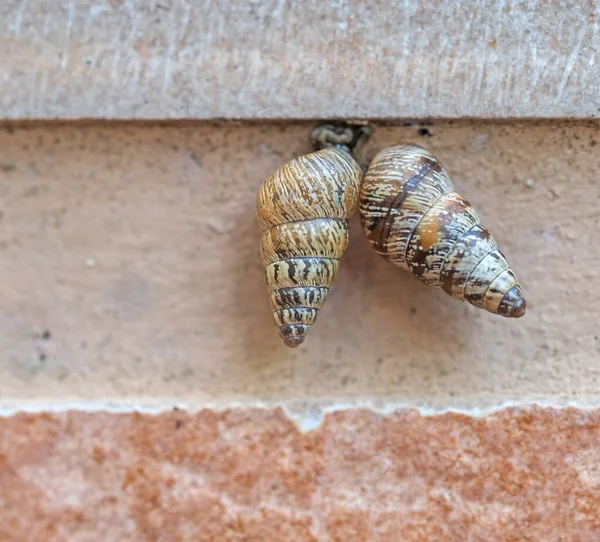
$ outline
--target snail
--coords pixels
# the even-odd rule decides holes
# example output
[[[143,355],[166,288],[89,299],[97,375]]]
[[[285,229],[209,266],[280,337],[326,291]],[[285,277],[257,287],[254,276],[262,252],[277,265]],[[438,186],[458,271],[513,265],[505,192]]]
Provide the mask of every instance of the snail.
[[[337,276],[340,258],[348,247],[349,235],[348,220],[358,207],[358,197],[363,171],[351,154],[368,136],[368,129],[362,126],[348,127],[322,125],[313,131],[312,140],[315,152],[295,158],[274,172],[261,186],[257,198],[257,217],[262,233],[260,251],[275,322],[285,345],[295,347],[301,344],[310,330]]]
[[[440,162],[426,150],[417,146],[399,145],[385,149],[377,154],[368,169],[361,188],[359,210],[363,231],[376,251],[386,259],[403,269],[407,270],[425,284],[442,289],[449,295],[495,314],[511,318],[520,318],[526,313],[526,302],[516,277],[489,231],[480,222],[479,216],[467,200],[455,192],[448,174]]]

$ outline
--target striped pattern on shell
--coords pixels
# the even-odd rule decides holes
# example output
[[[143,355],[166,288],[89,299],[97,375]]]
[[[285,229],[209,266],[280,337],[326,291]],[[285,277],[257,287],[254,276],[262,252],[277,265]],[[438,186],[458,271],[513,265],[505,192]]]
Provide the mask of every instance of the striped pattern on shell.
[[[439,161],[425,150],[416,146],[400,145],[383,150],[375,157],[365,176],[360,195],[360,213],[363,230],[376,251],[385,258],[400,267],[411,272],[424,283],[442,289],[451,296],[468,302],[492,313],[515,318],[524,316],[526,303],[516,277],[488,230],[482,225],[476,212],[467,201],[454,191],[449,176]]]
[[[316,319],[337,274],[338,261],[348,246],[348,218],[356,211],[362,174],[360,167],[348,153],[334,148],[328,148],[294,159],[273,173],[261,186],[257,199],[257,218],[262,231],[261,251],[274,319],[282,339],[287,346],[294,347],[302,343]]]

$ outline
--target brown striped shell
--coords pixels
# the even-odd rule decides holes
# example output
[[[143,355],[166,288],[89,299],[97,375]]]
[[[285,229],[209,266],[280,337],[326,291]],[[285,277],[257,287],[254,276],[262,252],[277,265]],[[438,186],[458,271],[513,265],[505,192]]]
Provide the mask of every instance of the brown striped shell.
[[[261,256],[266,272],[266,280],[275,322],[286,346],[294,347],[302,343],[315,320],[337,275],[338,261],[348,246],[348,219],[357,209],[360,184],[363,175],[359,166],[347,152],[336,148],[327,148],[292,160],[272,174],[261,186],[257,199],[257,218],[262,231]]]
[[[442,289],[451,296],[505,317],[519,318],[525,314],[526,303],[516,277],[488,230],[481,225],[479,217],[468,201],[455,192],[447,172],[436,158],[418,146],[399,145],[381,151],[374,159],[365,176],[360,195],[360,213],[363,230],[376,251],[385,258],[400,267],[411,272],[424,283]]]

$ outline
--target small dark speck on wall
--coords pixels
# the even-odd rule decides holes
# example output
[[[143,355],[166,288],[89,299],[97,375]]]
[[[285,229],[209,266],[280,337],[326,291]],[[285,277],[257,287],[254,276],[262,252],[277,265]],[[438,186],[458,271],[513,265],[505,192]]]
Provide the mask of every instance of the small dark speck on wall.
[[[432,137],[433,134],[431,133],[429,129],[423,127],[418,130],[418,134],[423,137]]]
[[[181,428],[182,426],[182,421],[180,420],[176,420],[175,427],[176,430]]]

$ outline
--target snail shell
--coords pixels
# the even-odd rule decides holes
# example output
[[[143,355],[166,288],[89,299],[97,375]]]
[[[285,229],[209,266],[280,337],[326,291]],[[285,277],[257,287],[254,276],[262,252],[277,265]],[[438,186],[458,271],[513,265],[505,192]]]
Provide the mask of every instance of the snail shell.
[[[365,176],[360,195],[360,213],[363,230],[376,251],[385,258],[400,267],[411,272],[424,283],[442,289],[454,298],[467,301],[475,306],[506,317],[519,318],[525,314],[526,303],[516,277],[489,231],[481,223],[478,215],[469,202],[455,192],[448,174],[438,160],[425,150],[417,146],[399,145],[381,151],[374,159]]]
[[[363,173],[359,166],[346,151],[335,148],[327,148],[292,160],[272,174],[261,186],[257,199],[257,218],[262,231],[261,254],[275,322],[286,346],[295,347],[302,343],[316,319],[337,274],[338,261],[348,246],[348,219],[358,207],[358,196]]]

